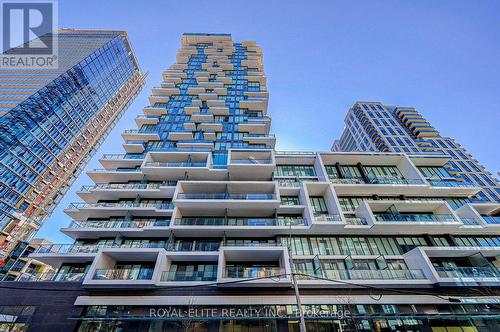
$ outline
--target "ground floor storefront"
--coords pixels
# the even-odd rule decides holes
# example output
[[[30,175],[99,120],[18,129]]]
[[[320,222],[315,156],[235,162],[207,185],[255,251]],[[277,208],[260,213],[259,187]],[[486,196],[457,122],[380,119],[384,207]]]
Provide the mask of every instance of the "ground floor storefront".
[[[210,332],[299,332],[298,309],[294,305],[240,306],[88,306],[79,319],[78,331],[83,332],[112,331],[112,332],[135,331]],[[382,332],[397,331],[467,332],[500,331],[500,309],[489,305],[391,305],[387,304],[379,305],[304,305],[303,310],[308,332],[346,332],[357,331],[361,332],[376,331]]]

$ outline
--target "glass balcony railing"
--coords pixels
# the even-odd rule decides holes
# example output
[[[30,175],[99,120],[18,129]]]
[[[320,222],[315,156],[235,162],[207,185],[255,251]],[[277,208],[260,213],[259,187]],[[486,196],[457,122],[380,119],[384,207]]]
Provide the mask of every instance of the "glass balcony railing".
[[[211,200],[271,200],[275,198],[275,194],[257,193],[179,193],[177,196],[178,199],[190,199]]]
[[[368,224],[366,218],[358,217],[345,217],[347,225],[366,225]]]
[[[500,216],[482,216],[482,217],[487,224],[491,224],[500,225]]]
[[[94,221],[90,220],[84,221],[77,221],[73,220],[70,224],[68,228],[94,228],[98,229],[105,228],[103,229],[122,228],[134,228],[157,227],[165,227],[169,226],[170,220],[157,220],[146,219],[142,220],[129,220],[131,221],[123,220],[117,221],[105,220],[103,221],[99,220]]]
[[[130,172],[140,173],[142,169],[138,168],[117,168],[109,169],[101,168],[97,168],[92,170],[94,172],[110,173],[111,172],[123,172],[132,173]]]
[[[337,270],[333,269],[320,269],[315,272],[313,271],[298,271],[298,273],[313,276],[318,276],[329,279],[338,280],[417,280],[426,279],[422,271],[423,270],[411,270],[407,269],[399,270],[394,270],[390,269],[384,270],[367,270],[351,269],[353,270],[341,269]],[[303,278],[307,278],[307,276],[302,276]]]
[[[381,222],[422,222],[445,223],[450,223],[459,222],[450,214],[408,214],[387,213],[383,214],[374,214],[376,221]]]
[[[435,267],[436,271],[441,278],[493,278],[500,279],[500,272],[497,268],[491,267]]]
[[[329,177],[330,182],[337,184],[377,184],[400,185],[420,185],[425,183],[420,179],[407,179],[392,177],[368,178],[355,177],[353,178],[345,178]]]
[[[152,208],[166,210],[174,209],[174,205],[171,203],[160,203],[138,202],[102,202],[100,203],[71,203],[68,208],[69,209],[95,208]]]
[[[168,249],[172,251],[176,251],[180,252],[187,251],[218,251],[221,245],[221,241],[209,241],[211,242],[205,241],[202,241],[198,242],[181,242],[173,243]]]
[[[104,248],[117,247],[114,245],[99,245],[91,244],[93,245],[70,244],[52,244],[50,245],[42,245],[36,249],[35,253],[40,254],[56,254],[79,253],[97,253],[100,249]]]
[[[432,187],[475,187],[474,183],[464,181],[448,180],[433,180],[429,179],[428,181]]]
[[[117,190],[124,189],[128,190],[141,189],[158,189],[163,186],[176,186],[177,181],[165,181],[161,183],[111,183],[107,184],[107,183],[91,185],[85,185],[81,187],[80,191],[84,191],[87,192],[93,190]]]
[[[262,242],[250,241],[229,240],[225,243],[222,243],[223,246],[234,247],[275,247],[282,246],[282,244],[278,242],[274,241],[264,241]]]
[[[146,162],[144,166],[149,167],[206,167],[208,163],[204,162]]]
[[[262,164],[272,164],[272,160],[270,159],[231,159],[231,164],[257,164],[255,165]]]
[[[164,271],[161,277],[161,281],[215,281],[217,278],[217,271]]]
[[[45,281],[68,282],[79,282],[83,280],[85,276],[85,273],[67,273],[61,274],[54,272],[44,272],[40,273],[36,273],[32,274],[24,273],[19,276],[15,281],[22,281],[26,282],[31,281]]]
[[[132,159],[137,160],[144,159],[145,155],[143,154],[105,154],[100,158],[103,160],[123,160]]]
[[[96,269],[95,273],[92,279],[95,280],[151,280],[153,273],[154,268],[143,268],[139,269]]]
[[[184,218],[178,218],[174,220],[175,225],[186,226],[301,226],[306,225],[306,220],[302,218],[226,218],[222,217],[218,218],[192,217],[186,217]]]
[[[341,222],[342,220],[340,216],[341,215],[333,214],[319,214],[314,216],[315,221],[322,222]]]
[[[480,221],[478,219],[474,218],[464,217],[460,217],[460,219],[463,223],[465,225],[480,225]]]
[[[234,266],[227,266],[224,270],[224,278],[261,278],[284,275],[284,269],[277,267],[256,267]]]
[[[98,244],[59,244],[43,245],[37,248],[35,252],[37,254],[77,254],[88,253],[92,254],[97,252],[102,249],[111,248],[167,248],[167,244],[162,241],[158,242],[142,242],[124,243],[120,244],[116,243]]]

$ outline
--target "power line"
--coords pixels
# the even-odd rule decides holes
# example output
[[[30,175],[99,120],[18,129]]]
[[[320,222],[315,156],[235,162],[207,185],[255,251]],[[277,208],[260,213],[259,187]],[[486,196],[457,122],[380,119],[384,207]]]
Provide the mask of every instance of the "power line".
[[[398,289],[389,287],[369,285],[337,279],[328,278],[301,273],[294,273],[295,276],[299,276],[343,284],[372,290],[385,291],[390,291],[396,293],[414,295],[424,295],[433,296],[454,303],[461,303],[460,299],[455,297],[448,297],[433,293],[413,290]],[[276,282],[279,282],[281,278],[285,278],[290,276],[293,274],[287,273],[286,274],[282,274],[262,277],[248,278],[249,279],[220,282],[216,282],[191,285],[167,286],[159,286],[154,289],[169,290],[173,290],[195,288],[209,288],[226,285],[246,283],[266,279],[270,279]],[[72,289],[49,288],[37,287],[23,287],[0,284],[0,288],[8,289],[27,290],[55,291],[59,292],[64,291],[74,292],[78,290]]]

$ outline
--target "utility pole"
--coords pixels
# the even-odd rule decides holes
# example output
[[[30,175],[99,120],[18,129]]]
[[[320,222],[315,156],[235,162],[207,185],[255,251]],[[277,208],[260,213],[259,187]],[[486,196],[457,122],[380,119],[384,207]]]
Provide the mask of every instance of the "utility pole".
[[[292,223],[293,222],[289,221],[289,231],[290,229],[289,236],[288,251],[289,261],[291,272],[291,279],[294,289],[295,296],[296,300],[296,304],[298,309],[299,319],[299,326],[300,332],[307,332],[306,329],[305,321],[303,312],[302,307],[300,295],[298,286],[295,273],[295,267],[293,261],[291,247],[291,229]]]

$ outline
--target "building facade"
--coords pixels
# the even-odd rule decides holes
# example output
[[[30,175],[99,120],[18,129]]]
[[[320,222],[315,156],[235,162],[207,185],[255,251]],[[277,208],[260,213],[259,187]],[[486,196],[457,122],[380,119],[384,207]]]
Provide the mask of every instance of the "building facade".
[[[445,181],[449,178],[454,177],[473,184],[482,188],[477,194],[476,201],[482,201],[500,202],[500,186],[497,180],[453,138],[441,136],[437,130],[416,110],[410,107],[398,107],[386,105],[379,102],[357,102],[348,112],[345,118],[345,127],[340,139],[336,140],[332,147],[332,151],[378,151],[403,152],[409,154],[434,153],[448,155],[451,159],[446,166],[446,174],[435,174],[436,181]]]
[[[455,180],[456,186],[436,182],[427,174],[442,171],[450,158],[444,155],[367,152],[276,152],[267,109],[268,94],[262,64],[262,52],[255,42],[235,42],[228,34],[184,34],[176,63],[163,73],[163,83],[151,91],[150,104],[136,120],[138,129],[123,132],[125,154],[102,156],[102,168],[88,173],[95,184],[82,187],[78,194],[84,202],[71,204],[65,212],[74,220],[61,230],[76,241],[72,244],[53,244],[39,247],[30,257],[58,268],[54,276],[43,281],[3,282],[0,286],[4,325],[31,331],[245,331],[300,332],[300,319],[304,318],[306,331],[498,331],[500,327],[499,291],[500,281],[500,204],[468,202],[481,188]],[[41,299],[52,294],[57,301],[46,303]]]
[[[14,248],[9,254],[9,259],[6,265],[2,266],[0,269],[0,273],[4,281],[23,280],[30,280],[44,278],[42,279],[52,278],[55,274],[56,270],[52,266],[48,265],[29,257],[29,255],[37,250],[41,246],[45,246],[53,244],[49,241],[44,239],[35,238],[28,242],[26,241],[19,241]]]
[[[56,36],[58,40],[58,69],[17,70],[9,69],[0,70],[0,259],[7,265],[9,253],[20,241],[28,241],[57,204],[93,154],[143,86],[143,77],[131,48],[125,32],[115,31],[61,30],[56,34],[43,37],[50,38]]]

